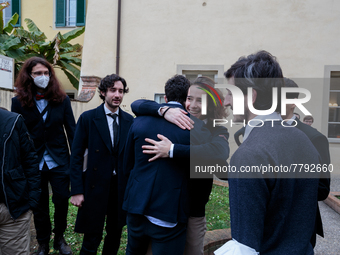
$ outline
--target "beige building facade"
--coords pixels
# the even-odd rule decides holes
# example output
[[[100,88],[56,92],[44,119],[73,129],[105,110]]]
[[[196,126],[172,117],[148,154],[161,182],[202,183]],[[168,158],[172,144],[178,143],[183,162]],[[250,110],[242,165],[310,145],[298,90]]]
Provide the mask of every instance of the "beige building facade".
[[[304,105],[312,114],[315,120],[313,126],[326,135],[331,143],[332,154],[336,155],[340,149],[340,110],[340,34],[336,32],[340,23],[340,1],[326,0],[279,0],[275,1],[263,0],[188,0],[184,1],[176,0],[169,1],[149,0],[145,1],[129,0],[86,0],[86,33],[76,41],[83,45],[81,76],[78,97],[81,102],[72,102],[76,120],[83,111],[99,106],[101,102],[96,87],[102,77],[116,72],[118,62],[120,75],[125,78],[130,89],[122,104],[122,108],[131,113],[130,105],[134,100],[142,98],[161,101],[166,80],[175,74],[183,74],[192,80],[198,75],[208,75],[221,84],[226,83],[222,75],[238,58],[264,49],[277,57],[285,76],[294,79],[300,87],[308,89],[311,93],[311,100]],[[57,0],[21,0],[22,10],[22,25],[25,17],[32,18],[37,25],[51,39],[58,31],[65,32],[69,31],[70,27],[56,27]],[[67,92],[73,89],[63,77],[62,82]],[[240,127],[229,128],[231,135],[230,142],[233,147],[232,133]]]
[[[315,0],[291,1],[245,0],[238,1],[224,0],[186,0],[160,1],[156,0],[140,1],[133,0],[127,1],[121,0],[119,67],[119,74],[127,80],[130,91],[125,97],[122,108],[130,112],[130,103],[137,99],[144,98],[154,100],[161,98],[166,80],[175,74],[184,74],[190,78],[200,75],[209,75],[219,83],[224,83],[223,74],[239,57],[264,49],[277,57],[285,76],[296,80],[299,86],[311,90],[311,100],[304,105],[312,114],[315,120],[313,126],[329,137],[331,142],[338,142],[340,138],[340,120],[338,104],[340,105],[340,83],[336,77],[340,77],[340,34],[336,32],[340,22],[340,17],[337,11],[340,7],[340,2],[329,0],[321,1]],[[88,0],[88,4],[81,75],[87,77],[101,77],[116,72],[117,45],[118,41],[117,27],[118,21],[118,0],[102,0],[100,4],[94,0]],[[97,91],[89,105],[89,109],[101,103]],[[87,83],[81,82],[79,93],[90,90]]]

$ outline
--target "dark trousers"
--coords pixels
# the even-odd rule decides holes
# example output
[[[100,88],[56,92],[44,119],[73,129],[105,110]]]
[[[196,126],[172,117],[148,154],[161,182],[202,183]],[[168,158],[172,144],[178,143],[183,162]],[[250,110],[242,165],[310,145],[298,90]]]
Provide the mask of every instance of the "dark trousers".
[[[113,176],[111,180],[110,187],[109,201],[107,210],[106,223],[106,228],[105,226],[106,233],[102,254],[105,255],[116,255],[119,249],[122,230],[121,224],[119,224],[118,215],[118,206],[117,208],[118,200],[117,176]],[[82,248],[79,255],[95,255],[102,239],[103,232],[99,233],[85,233],[83,241]]]
[[[54,225],[55,227],[53,231],[57,237],[63,234],[67,226],[68,201],[70,193],[69,188],[70,181],[68,171],[68,165],[63,166],[59,166],[50,170],[49,171],[45,163],[43,169],[41,172],[41,195],[38,206],[33,212],[34,214],[34,221],[37,235],[37,239],[39,243],[48,243],[50,239],[51,231],[51,224],[49,212],[49,196],[48,181],[52,188],[52,201],[54,204],[55,209],[54,218]]]
[[[126,251],[126,255],[145,255],[147,251],[150,240],[152,247],[152,255],[183,255],[186,239],[186,224],[182,223],[178,223],[175,227],[171,228],[161,227],[156,225],[152,223],[143,215],[132,214],[128,213],[127,219],[128,231],[128,243]]]

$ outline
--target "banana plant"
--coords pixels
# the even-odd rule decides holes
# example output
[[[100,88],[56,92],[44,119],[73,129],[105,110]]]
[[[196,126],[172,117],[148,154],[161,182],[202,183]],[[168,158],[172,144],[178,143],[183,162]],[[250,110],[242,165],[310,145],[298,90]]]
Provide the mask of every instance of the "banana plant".
[[[0,54],[3,55],[14,58],[16,58],[24,55],[24,51],[21,47],[24,45],[20,40],[20,39],[14,36],[13,36],[12,32],[17,21],[19,17],[19,15],[15,13],[7,23],[4,27],[3,18],[3,9],[9,6],[9,2],[5,2],[0,4]]]
[[[28,31],[22,28],[22,27],[14,29],[13,34],[23,42],[25,46],[25,55],[18,58],[18,62],[22,63],[27,59],[33,56],[43,57],[55,67],[53,68],[60,68],[65,74],[73,86],[78,90],[80,75],[82,45],[78,44],[71,45],[69,41],[76,38],[85,32],[85,27],[76,28],[62,35],[59,31],[52,41],[46,41],[47,37],[45,35],[36,25],[31,19],[26,18],[25,21],[27,25]]]
[[[10,57],[15,58],[16,73],[20,70],[25,60],[31,57],[36,56],[45,58],[48,62],[52,64],[54,68],[58,68],[63,71],[73,86],[78,90],[80,75],[82,45],[78,44],[71,44],[70,41],[80,36],[85,31],[85,27],[78,27],[64,34],[57,33],[53,40],[48,41],[46,36],[36,25],[31,19],[26,18],[25,20],[28,30],[24,29],[23,27],[13,28],[19,18],[18,14],[14,14],[5,27],[3,25],[2,10],[8,6],[7,2],[0,4],[0,54]]]

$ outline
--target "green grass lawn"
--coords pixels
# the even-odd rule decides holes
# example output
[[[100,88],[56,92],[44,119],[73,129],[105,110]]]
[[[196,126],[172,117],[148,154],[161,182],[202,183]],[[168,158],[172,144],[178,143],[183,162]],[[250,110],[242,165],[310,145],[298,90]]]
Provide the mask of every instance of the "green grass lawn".
[[[82,245],[83,235],[84,234],[75,233],[74,230],[75,224],[78,208],[74,206],[70,203],[69,206],[67,221],[67,228],[64,235],[66,241],[70,246],[74,255],[79,254]],[[118,255],[124,255],[125,253],[126,246],[127,242],[127,232],[126,225],[123,230],[122,235],[121,243]],[[50,198],[50,211],[52,226],[52,230],[53,228],[54,222],[53,218],[54,212],[54,205],[52,202],[51,195]],[[59,252],[53,249],[53,245],[54,235],[53,233],[51,238],[50,245],[50,254],[59,254]],[[101,254],[103,247],[103,241],[102,241],[98,249],[98,254]],[[105,237],[106,233],[105,228],[104,230],[103,237]]]
[[[208,231],[212,230],[230,228],[230,220],[229,197],[229,188],[220,186],[214,185],[210,196],[209,201],[206,206],[206,211],[207,229]]]
[[[228,188],[219,186],[213,185],[213,189],[210,195],[210,199],[206,207],[206,211],[207,227],[208,231],[217,229],[230,228],[229,198],[229,192]],[[81,247],[82,243],[83,235],[74,232],[74,229],[77,212],[77,208],[70,204],[69,206],[68,217],[67,221],[68,225],[64,235],[66,241],[71,247],[74,254],[79,254]],[[124,227],[122,235],[121,243],[118,255],[124,255],[126,247],[127,241],[127,232],[126,227]],[[54,221],[53,223],[54,206],[50,197],[50,213],[53,227]],[[54,236],[53,235],[50,244],[51,249],[49,254],[60,254],[53,249],[53,240]],[[103,240],[100,245],[98,250],[98,254],[102,254],[101,253],[103,246]],[[103,236],[106,236],[105,230]]]

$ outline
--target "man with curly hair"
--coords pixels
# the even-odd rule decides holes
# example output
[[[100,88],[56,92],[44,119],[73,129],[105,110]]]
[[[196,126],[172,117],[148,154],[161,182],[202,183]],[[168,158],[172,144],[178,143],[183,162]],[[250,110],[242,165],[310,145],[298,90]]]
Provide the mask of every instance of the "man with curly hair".
[[[125,224],[126,215],[122,210],[123,195],[126,187],[126,179],[123,173],[123,155],[125,143],[129,129],[133,121],[133,117],[129,114],[125,112],[119,107],[128,88],[125,79],[115,74],[111,74],[103,78],[98,88],[103,104],[96,108],[85,112],[79,118],[76,129],[74,141],[72,149],[70,173],[71,181],[71,203],[79,208],[76,222],[75,231],[84,234],[83,244],[79,255],[93,254],[97,254],[98,247],[102,239],[105,217],[106,216],[106,235],[102,254],[116,254],[119,248],[122,228]],[[84,154],[87,149],[88,154],[86,167],[84,164]]]

